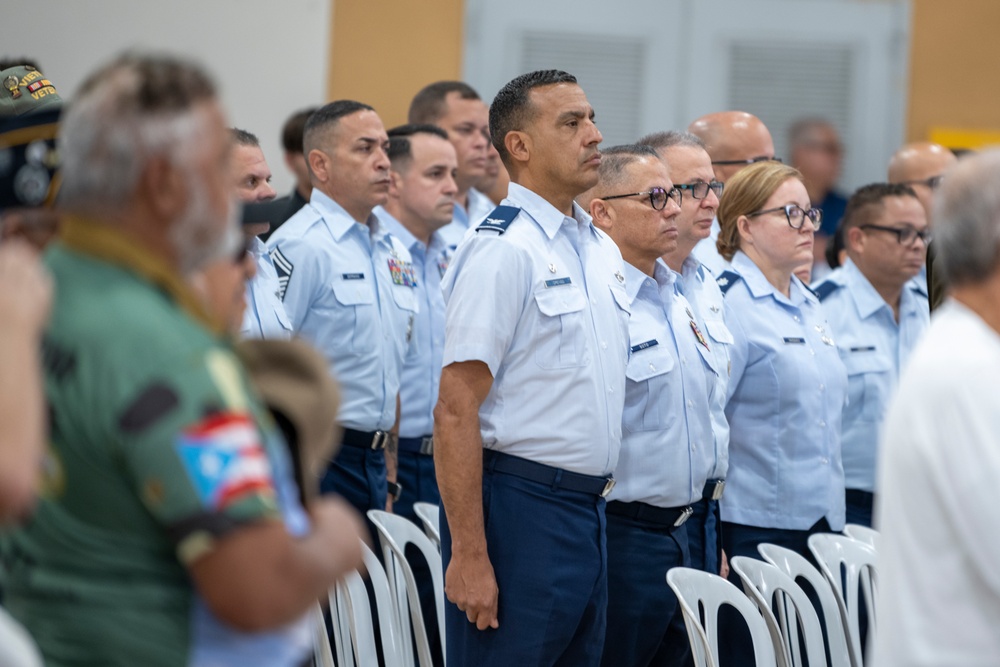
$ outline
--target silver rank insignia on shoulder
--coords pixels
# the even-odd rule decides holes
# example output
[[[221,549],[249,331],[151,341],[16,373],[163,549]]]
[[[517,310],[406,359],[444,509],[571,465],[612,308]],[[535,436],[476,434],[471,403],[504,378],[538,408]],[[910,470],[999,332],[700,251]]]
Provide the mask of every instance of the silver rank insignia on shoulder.
[[[621,271],[616,271],[615,274],[614,274],[619,283],[624,283],[624,277]]]
[[[552,273],[556,273],[557,269],[554,263],[550,263],[548,266],[548,270]]]
[[[717,279],[717,283],[721,286],[725,286],[729,284],[729,279],[725,277],[721,277]]]

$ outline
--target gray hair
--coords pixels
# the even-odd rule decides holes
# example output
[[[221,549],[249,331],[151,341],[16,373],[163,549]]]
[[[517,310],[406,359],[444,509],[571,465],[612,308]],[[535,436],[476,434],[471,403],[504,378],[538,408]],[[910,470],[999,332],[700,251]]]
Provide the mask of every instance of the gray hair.
[[[175,164],[183,164],[184,159],[201,140],[206,127],[197,111],[201,103],[210,102],[218,98],[215,84],[199,66],[172,57],[130,53],[120,56],[88,77],[64,116],[60,132],[60,148],[62,159],[61,184],[58,205],[67,211],[88,215],[101,215],[120,212],[132,196],[144,167],[152,156],[165,156]]]
[[[1000,150],[992,150],[963,158],[947,172],[934,197],[932,212],[934,243],[937,250],[935,268],[940,270],[946,283],[953,285],[973,284],[985,282],[1000,266],[1000,186]]]
[[[645,135],[636,142],[637,144],[651,147],[658,151],[669,148],[676,147],[687,147],[700,148],[707,151],[705,142],[699,137],[687,131],[683,131],[669,130]]]

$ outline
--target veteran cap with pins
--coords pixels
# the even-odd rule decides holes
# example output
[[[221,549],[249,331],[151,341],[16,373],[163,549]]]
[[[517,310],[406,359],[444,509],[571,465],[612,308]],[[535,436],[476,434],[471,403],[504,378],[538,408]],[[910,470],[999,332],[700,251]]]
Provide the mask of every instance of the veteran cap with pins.
[[[41,72],[30,65],[17,65],[0,71],[0,118],[17,117],[62,106],[62,101],[51,81]]]

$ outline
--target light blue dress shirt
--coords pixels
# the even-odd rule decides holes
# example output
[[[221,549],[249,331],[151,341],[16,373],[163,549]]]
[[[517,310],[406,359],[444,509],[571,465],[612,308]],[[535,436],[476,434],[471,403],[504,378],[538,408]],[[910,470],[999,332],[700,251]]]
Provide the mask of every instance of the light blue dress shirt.
[[[631,310],[629,329],[631,355],[627,366],[622,446],[615,474],[616,485],[607,499],[625,502],[641,502],[664,508],[683,507],[701,498],[709,467],[714,459],[714,443],[708,403],[710,378],[714,373],[711,363],[710,344],[687,301],[676,289],[676,274],[661,262],[656,262],[653,278],[626,262],[625,275]]]
[[[846,488],[874,492],[880,430],[889,402],[895,393],[900,372],[917,342],[929,324],[929,306],[926,294],[920,291],[916,281],[908,281],[901,292],[898,324],[892,310],[854,263],[849,258],[843,266],[830,274],[816,289],[836,340],[839,353],[847,369],[849,403],[843,410],[842,431],[842,446]]]
[[[314,344],[326,356],[331,372],[340,384],[343,398],[337,420],[342,426],[363,431],[387,430],[394,425],[401,370],[410,344],[414,318],[418,309],[414,285],[417,280],[407,248],[385,231],[374,214],[362,225],[328,196],[314,188],[309,204],[296,213],[269,238],[268,245],[279,276],[286,311],[297,335]]]
[[[726,322],[735,340],[731,350],[732,368],[726,412],[730,427],[730,462],[726,490],[720,504],[723,521],[765,528],[806,530],[825,517],[834,531],[842,530],[845,515],[844,476],[841,457],[840,424],[847,391],[847,374],[817,298],[793,275],[789,299],[772,286],[751,259],[739,250],[731,261],[734,273],[722,273],[718,281],[725,294]]]
[[[437,401],[444,348],[445,306],[441,282],[453,254],[437,232],[431,235],[430,243],[426,246],[412,234],[397,220],[380,206],[374,212],[389,233],[402,242],[408,249],[412,258],[417,281],[415,292],[419,308],[414,321],[411,346],[402,370],[400,394],[401,404],[400,437],[415,438],[431,435],[433,428],[433,410]]]
[[[628,301],[620,252],[609,237],[595,228],[589,216],[574,203],[573,217],[566,217],[540,196],[514,183],[504,204],[522,209],[503,234],[487,229],[472,233],[455,253],[443,284],[447,307],[444,364],[474,360],[485,362],[495,380],[479,412],[484,447],[583,474],[608,476],[615,468],[619,454],[628,352]]]
[[[705,479],[725,479],[729,463],[729,424],[725,412],[730,374],[730,347],[734,342],[733,337],[725,323],[725,305],[722,293],[713,274],[693,256],[689,256],[682,265],[678,283],[679,290],[691,305],[698,324],[707,336],[711,353],[711,364],[713,372],[710,376],[709,405],[714,441],[714,448],[711,465]]]
[[[244,315],[240,334],[241,338],[266,339],[290,339],[292,335],[292,327],[281,300],[278,276],[272,260],[263,242],[258,238],[254,238],[251,249],[256,265],[256,276],[246,284],[246,297],[247,305]]]
[[[454,248],[462,241],[470,228],[475,228],[496,206],[487,196],[474,188],[470,188],[468,195],[468,211],[456,202],[454,206],[454,216],[452,222],[445,226],[438,232],[447,246]]]

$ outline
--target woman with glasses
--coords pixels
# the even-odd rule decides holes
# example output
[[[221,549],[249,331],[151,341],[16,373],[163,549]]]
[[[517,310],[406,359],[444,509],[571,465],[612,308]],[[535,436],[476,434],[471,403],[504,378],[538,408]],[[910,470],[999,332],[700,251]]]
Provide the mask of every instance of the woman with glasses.
[[[820,227],[821,213],[812,206],[798,170],[772,161],[750,165],[727,182],[717,213],[721,229],[717,242],[719,252],[732,266],[718,278],[725,300],[725,320],[734,338],[726,413],[730,427],[730,462],[725,495],[721,502],[722,540],[726,555],[760,558],[756,547],[761,543],[776,543],[808,557],[807,539],[812,533],[842,530],[845,512],[840,441],[840,417],[847,391],[847,374],[817,299],[794,274],[795,269],[812,259],[814,232]]]

